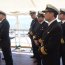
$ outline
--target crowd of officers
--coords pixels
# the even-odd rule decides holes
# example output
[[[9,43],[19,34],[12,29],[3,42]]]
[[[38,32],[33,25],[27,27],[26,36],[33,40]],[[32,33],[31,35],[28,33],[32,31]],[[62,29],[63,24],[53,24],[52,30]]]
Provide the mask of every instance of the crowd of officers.
[[[60,11],[57,11],[59,10],[55,7],[49,4],[45,7],[47,8],[41,12],[38,12],[37,16],[35,11],[30,11],[30,15],[33,20],[32,19],[31,25],[29,31],[29,33],[28,33],[31,40],[34,57],[33,55],[31,58],[35,58],[37,60],[34,62],[37,62],[37,65],[60,65],[60,57],[62,57],[62,61],[63,65],[65,65],[65,9],[60,9]],[[6,14],[4,12],[0,11],[0,47],[2,50],[4,57],[4,58],[6,65],[13,65],[13,61],[11,51],[10,45],[9,30],[10,25],[9,24],[6,18]],[[59,22],[55,19],[57,19],[57,15],[59,20],[60,19],[61,21]]]
[[[37,63],[37,65],[60,65],[60,59],[62,56],[62,61],[63,65],[65,65],[65,9],[60,9],[60,11],[58,11],[58,9],[52,5],[50,4],[49,3],[46,7],[46,9],[40,12],[38,12],[37,16],[35,11],[30,11],[30,15],[32,19],[31,25],[30,26],[29,33],[28,33],[31,40],[33,52],[33,56],[31,56],[31,58],[35,58],[37,60],[33,61]],[[58,17],[58,19],[61,21],[59,22],[57,21],[57,15]]]

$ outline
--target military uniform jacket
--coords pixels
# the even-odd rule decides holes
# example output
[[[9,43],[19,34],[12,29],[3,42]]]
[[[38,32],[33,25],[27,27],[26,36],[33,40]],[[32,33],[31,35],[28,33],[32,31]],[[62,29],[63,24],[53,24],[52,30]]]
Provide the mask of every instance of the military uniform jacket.
[[[60,59],[59,55],[60,43],[62,35],[62,29],[58,22],[56,20],[52,23],[51,24],[45,32],[44,32],[42,37],[43,41],[44,48],[47,53],[47,55],[42,55],[45,57],[44,60],[46,64],[44,65],[60,65]]]
[[[37,19],[38,18],[36,18],[32,20],[30,27],[29,32],[32,31],[34,34],[34,29],[36,25]]]
[[[61,24],[63,32],[63,38],[65,42],[65,23],[63,23]]]
[[[61,42],[60,51],[60,56],[65,57],[64,54],[65,56],[65,23],[62,23],[61,21],[61,24],[63,32],[62,38],[63,36],[64,43]]]
[[[48,25],[44,20],[44,22],[40,24],[39,22],[37,23],[34,34],[35,38],[35,40],[37,40],[43,37],[42,36],[42,35],[45,30],[48,26]]]
[[[10,45],[10,41],[9,34],[9,27],[10,27],[8,22],[5,18],[0,24],[0,37],[1,41],[0,39],[0,45],[1,47],[4,46]]]

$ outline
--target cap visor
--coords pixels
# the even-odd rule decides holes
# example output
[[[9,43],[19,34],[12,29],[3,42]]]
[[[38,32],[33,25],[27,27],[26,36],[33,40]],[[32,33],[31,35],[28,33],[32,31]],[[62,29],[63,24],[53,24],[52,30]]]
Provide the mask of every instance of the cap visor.
[[[42,12],[47,12],[49,10],[45,9],[47,10],[43,10]]]

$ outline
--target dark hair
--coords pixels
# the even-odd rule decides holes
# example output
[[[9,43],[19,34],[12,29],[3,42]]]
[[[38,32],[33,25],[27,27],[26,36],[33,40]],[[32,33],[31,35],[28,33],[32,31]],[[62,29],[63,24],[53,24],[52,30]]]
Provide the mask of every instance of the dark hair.
[[[6,16],[6,13],[0,11],[0,15],[1,13],[2,15]]]
[[[54,15],[55,19],[57,16],[57,14],[55,12]]]

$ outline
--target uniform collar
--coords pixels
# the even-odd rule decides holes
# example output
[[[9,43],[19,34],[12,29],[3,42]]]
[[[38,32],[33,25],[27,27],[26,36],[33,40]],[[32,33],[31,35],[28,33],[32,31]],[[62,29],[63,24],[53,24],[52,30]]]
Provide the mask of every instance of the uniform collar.
[[[38,22],[41,24],[45,21],[41,21],[43,22]]]
[[[1,23],[5,18],[3,18],[0,22]]]
[[[0,23],[2,22],[1,20]]]
[[[57,19],[55,19],[53,20],[49,22],[48,21],[48,26],[49,26]]]

